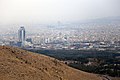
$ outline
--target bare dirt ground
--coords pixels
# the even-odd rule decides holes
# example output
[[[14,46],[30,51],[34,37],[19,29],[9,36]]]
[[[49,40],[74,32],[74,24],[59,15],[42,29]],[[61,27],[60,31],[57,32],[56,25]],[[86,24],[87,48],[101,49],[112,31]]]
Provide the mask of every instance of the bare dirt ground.
[[[99,76],[98,76],[95,74],[89,73],[74,69],[53,58],[49,57],[43,55],[30,52],[20,49],[11,47],[1,46],[0,47],[0,80],[104,80]]]

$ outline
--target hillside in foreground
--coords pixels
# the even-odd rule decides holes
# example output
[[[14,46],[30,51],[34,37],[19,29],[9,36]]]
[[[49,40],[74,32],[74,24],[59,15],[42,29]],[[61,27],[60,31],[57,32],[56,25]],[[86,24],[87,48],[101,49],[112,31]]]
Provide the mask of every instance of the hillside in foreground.
[[[43,55],[30,52],[20,49],[11,47],[1,46],[0,47],[0,80],[102,80],[101,77],[98,76],[94,74],[81,71],[71,68],[57,60],[53,58],[49,57]]]

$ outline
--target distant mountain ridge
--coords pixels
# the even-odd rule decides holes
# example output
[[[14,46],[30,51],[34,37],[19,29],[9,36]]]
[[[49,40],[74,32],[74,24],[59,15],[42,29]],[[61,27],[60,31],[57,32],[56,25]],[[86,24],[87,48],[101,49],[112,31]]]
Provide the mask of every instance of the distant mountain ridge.
[[[107,17],[103,18],[93,19],[87,22],[95,23],[99,23],[97,22],[102,23],[112,23],[110,22],[115,23],[113,22],[117,23],[115,22],[120,22],[120,16],[116,16],[118,17]]]

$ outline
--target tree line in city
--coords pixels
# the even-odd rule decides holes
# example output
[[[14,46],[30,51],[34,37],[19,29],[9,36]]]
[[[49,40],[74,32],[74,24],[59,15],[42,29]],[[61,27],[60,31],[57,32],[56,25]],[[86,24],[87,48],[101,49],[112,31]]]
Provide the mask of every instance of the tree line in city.
[[[83,51],[85,50],[30,50],[30,51],[42,54],[56,58],[62,61],[66,64],[77,69],[82,70],[87,72],[100,74],[107,75],[115,77],[120,77],[120,53],[117,52],[119,51],[101,51],[87,50]]]

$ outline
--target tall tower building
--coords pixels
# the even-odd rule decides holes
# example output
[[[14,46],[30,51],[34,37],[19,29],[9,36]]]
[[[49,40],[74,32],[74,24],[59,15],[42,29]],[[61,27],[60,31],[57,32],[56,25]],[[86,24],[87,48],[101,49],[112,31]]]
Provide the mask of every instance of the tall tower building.
[[[18,36],[19,42],[21,42],[23,47],[25,40],[25,28],[23,26],[19,28],[21,29],[18,30]]]

